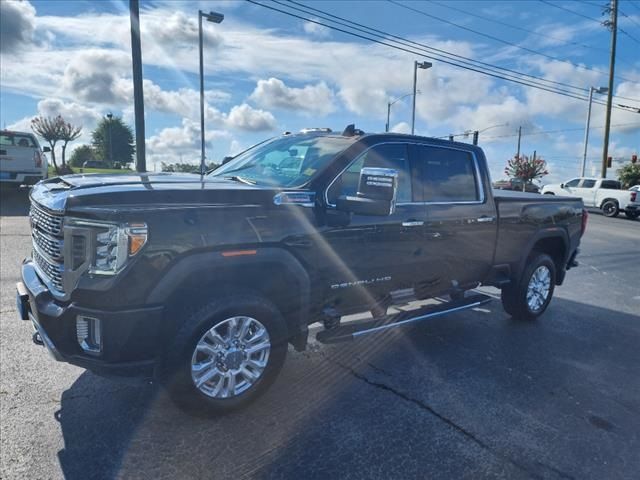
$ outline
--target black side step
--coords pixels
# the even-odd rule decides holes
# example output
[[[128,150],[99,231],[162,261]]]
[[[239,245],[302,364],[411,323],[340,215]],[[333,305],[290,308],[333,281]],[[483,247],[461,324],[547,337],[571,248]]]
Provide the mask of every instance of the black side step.
[[[460,311],[471,309],[487,303],[494,299],[489,296],[481,294],[475,294],[462,299],[443,303],[436,305],[428,305],[416,310],[403,312],[380,319],[357,322],[337,327],[333,329],[320,331],[315,335],[318,342],[327,344],[354,340],[359,337],[366,334],[380,332],[392,328]]]

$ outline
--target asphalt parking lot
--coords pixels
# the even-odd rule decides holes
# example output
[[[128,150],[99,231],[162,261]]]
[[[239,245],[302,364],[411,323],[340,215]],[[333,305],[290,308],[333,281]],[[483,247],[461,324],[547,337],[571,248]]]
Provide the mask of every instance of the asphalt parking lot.
[[[19,263],[30,252],[26,192],[1,196],[0,372],[1,478],[320,478],[565,478],[637,478],[640,466],[640,221],[591,215],[578,268],[570,272],[546,314],[536,323],[517,322],[504,313],[498,300],[477,311],[456,314],[413,327],[345,345],[328,347],[313,342],[304,354],[291,351],[281,376],[265,396],[245,411],[214,420],[185,415],[152,385],[116,382],[52,360],[44,349],[31,343],[31,325],[16,318],[14,285],[19,278]]]

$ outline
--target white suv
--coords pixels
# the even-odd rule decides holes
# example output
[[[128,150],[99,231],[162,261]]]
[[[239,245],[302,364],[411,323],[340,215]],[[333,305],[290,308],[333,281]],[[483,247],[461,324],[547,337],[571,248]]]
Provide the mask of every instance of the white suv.
[[[49,147],[45,147],[43,151],[34,135],[30,133],[2,130],[0,133],[0,184],[4,186],[7,185],[32,185],[43,179],[47,178],[48,162],[44,153],[50,151]]]

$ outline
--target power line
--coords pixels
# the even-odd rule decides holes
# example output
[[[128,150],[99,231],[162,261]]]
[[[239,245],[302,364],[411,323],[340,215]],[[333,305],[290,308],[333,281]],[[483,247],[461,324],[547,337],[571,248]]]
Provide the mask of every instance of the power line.
[[[593,50],[598,50],[608,52],[607,48],[598,47],[576,42],[566,40],[546,34],[541,33],[528,29],[486,16],[471,12],[434,0],[428,0],[432,3],[434,3],[442,7],[462,13],[466,15],[470,16],[494,23],[537,36],[547,39],[552,39],[560,42],[560,45],[572,45],[590,49]]]
[[[395,0],[387,0],[387,1],[400,7],[447,24],[476,34],[493,40],[528,52],[537,55],[553,60],[569,64],[579,69],[591,71],[604,75],[608,75],[606,71],[599,70],[574,63],[568,60],[546,54],[530,48],[519,45],[483,32],[481,32],[431,14],[419,9],[400,3]],[[619,76],[618,78],[630,81],[630,80]],[[544,0],[539,0],[542,1],[546,3]]]
[[[532,136],[539,135],[577,131],[584,131],[584,127],[578,127],[574,128],[558,129],[554,130],[538,131],[529,132],[523,131],[522,135]],[[482,139],[511,138],[516,137],[519,135],[516,133],[514,134],[501,135],[489,136],[483,136]],[[624,123],[620,124],[611,125],[611,127],[631,126],[640,128],[640,123]],[[606,126],[593,126],[595,127],[590,127],[590,129],[602,129]],[[458,135],[453,135],[454,137],[463,135],[465,134],[456,134]],[[447,138],[450,136],[437,137],[440,138]]]
[[[574,89],[580,92],[589,92],[586,88],[547,79],[526,73],[484,62],[460,55],[456,54],[421,43],[409,40],[399,36],[358,23],[318,9],[313,7],[302,4],[293,0],[288,0],[287,6],[296,10],[322,17],[322,19],[348,27],[367,34],[374,35],[383,38],[387,37],[397,39],[404,44],[411,44],[426,49],[431,52],[437,52],[448,56],[446,58],[455,57],[455,61],[460,61],[465,64],[474,63],[488,67],[488,68],[500,70],[518,75],[525,76],[537,80]],[[284,2],[273,0],[277,3],[284,6]],[[304,8],[295,7],[290,5],[292,3]],[[353,27],[353,25],[366,29]],[[332,20],[337,19],[342,21]],[[309,12],[310,9],[313,13]]]
[[[619,11],[619,12],[622,16],[626,18],[630,21],[636,25],[640,28],[640,23],[637,22],[631,17],[624,12],[620,10]]]
[[[418,51],[413,47],[408,46],[404,43],[397,46],[399,42],[392,40],[381,35],[369,32],[365,32],[367,36],[322,22],[317,19],[307,17],[266,4],[261,3],[255,0],[247,0],[249,3],[299,19],[312,23],[362,39],[412,54],[439,61],[443,63],[479,73],[484,75],[509,81],[534,88],[580,100],[587,101],[587,97],[546,85],[542,85],[532,80],[516,79],[511,76],[506,76],[490,71],[486,71],[475,65],[471,66],[461,65],[461,63],[468,63],[431,53],[425,55],[424,50]],[[347,28],[363,31],[348,24]],[[415,43],[399,37],[395,37],[401,39],[405,42]],[[442,51],[449,55],[456,55],[449,52]],[[376,30],[362,25],[369,30]],[[603,104],[600,100],[593,102]],[[629,107],[615,107],[618,108],[627,109]],[[307,15],[315,15],[307,11]],[[287,8],[296,8],[288,5]],[[334,23],[339,23],[332,20],[329,20]],[[372,38],[372,36],[384,39]],[[382,32],[384,34],[389,36],[389,34]],[[540,80],[547,81],[545,78]],[[317,9],[314,10],[321,12]]]
[[[567,8],[547,0],[539,0],[540,2],[553,7],[583,18],[596,22],[601,25],[602,25],[602,21]]]

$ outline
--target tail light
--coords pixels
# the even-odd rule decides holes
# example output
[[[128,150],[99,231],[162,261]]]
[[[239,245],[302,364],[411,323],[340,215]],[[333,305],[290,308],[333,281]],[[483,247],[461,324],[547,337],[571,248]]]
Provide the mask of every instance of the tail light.
[[[37,149],[34,153],[34,159],[35,167],[39,168],[42,167],[43,162],[42,155]]]
[[[585,231],[586,231],[587,223],[589,215],[587,210],[583,208],[582,213],[581,233],[581,236],[584,235]]]
[[[637,192],[636,191],[632,191],[631,194],[631,202],[636,202],[637,194]]]

